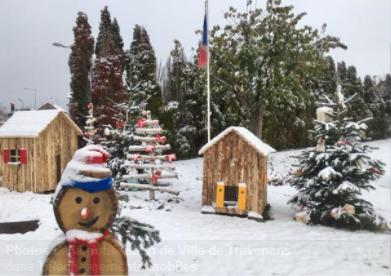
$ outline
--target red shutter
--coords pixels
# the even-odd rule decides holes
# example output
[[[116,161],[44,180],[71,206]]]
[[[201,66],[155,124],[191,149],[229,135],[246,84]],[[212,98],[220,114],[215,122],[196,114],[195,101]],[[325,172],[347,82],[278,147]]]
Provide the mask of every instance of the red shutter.
[[[3,160],[3,162],[6,163],[10,162],[9,161],[9,156],[10,158],[9,152],[10,154],[9,149],[5,148],[2,150]]]
[[[23,148],[22,148],[18,150],[19,158],[21,164],[27,164],[27,150]]]

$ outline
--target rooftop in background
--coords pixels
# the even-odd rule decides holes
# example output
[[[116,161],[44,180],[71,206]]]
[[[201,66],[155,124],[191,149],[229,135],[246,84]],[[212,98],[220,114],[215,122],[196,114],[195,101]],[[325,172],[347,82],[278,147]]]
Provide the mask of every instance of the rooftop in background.
[[[74,122],[62,111],[57,109],[52,110],[24,111],[18,111],[13,114],[11,118],[6,121],[3,126],[0,127],[0,138],[11,137],[29,137],[34,138],[39,136],[40,132],[44,130],[49,123],[53,121],[60,113],[63,113],[73,126],[81,132]]]
[[[40,110],[59,110],[65,112],[66,112],[62,107],[58,105],[53,103],[48,102],[42,105],[42,106],[37,109]]]
[[[236,133],[242,138],[259,153],[265,156],[267,156],[271,153],[276,152],[276,150],[265,143],[263,142],[250,131],[247,129],[243,127],[237,127],[233,126],[226,129],[207,143],[207,144],[202,147],[199,152],[200,155],[204,154],[206,151],[231,132],[235,132]]]

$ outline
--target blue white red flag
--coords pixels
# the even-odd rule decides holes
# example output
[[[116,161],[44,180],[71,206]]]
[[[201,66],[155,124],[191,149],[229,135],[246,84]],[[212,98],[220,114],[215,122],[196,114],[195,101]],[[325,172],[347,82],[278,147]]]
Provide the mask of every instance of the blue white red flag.
[[[202,40],[199,46],[198,52],[197,65],[200,68],[205,68],[207,64],[208,54],[208,48],[207,50],[208,44],[208,27],[207,16],[205,13],[204,20],[202,34]]]

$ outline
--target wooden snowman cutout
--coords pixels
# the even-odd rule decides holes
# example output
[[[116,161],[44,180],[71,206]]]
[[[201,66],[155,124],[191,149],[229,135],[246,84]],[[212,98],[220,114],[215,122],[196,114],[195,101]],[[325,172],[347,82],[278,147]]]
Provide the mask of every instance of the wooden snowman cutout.
[[[112,187],[111,172],[105,165],[109,154],[98,146],[90,145],[77,151],[72,159],[68,164],[63,174],[55,194],[54,204],[54,211],[57,222],[64,234],[63,241],[54,247],[46,259],[43,269],[43,275],[127,275],[127,262],[124,250],[113,237],[108,230],[116,214],[118,205],[115,192]]]

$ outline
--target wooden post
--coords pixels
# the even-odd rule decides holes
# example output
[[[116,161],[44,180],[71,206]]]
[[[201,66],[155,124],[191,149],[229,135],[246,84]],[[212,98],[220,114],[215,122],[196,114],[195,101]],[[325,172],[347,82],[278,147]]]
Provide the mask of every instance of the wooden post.
[[[155,191],[151,190],[149,192],[149,199],[151,200],[155,200]]]
[[[216,208],[224,208],[224,182],[220,181],[216,183],[216,200],[215,204]]]
[[[238,193],[237,208],[238,210],[243,211],[246,209],[246,184],[242,182],[238,184]]]

